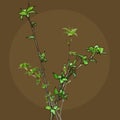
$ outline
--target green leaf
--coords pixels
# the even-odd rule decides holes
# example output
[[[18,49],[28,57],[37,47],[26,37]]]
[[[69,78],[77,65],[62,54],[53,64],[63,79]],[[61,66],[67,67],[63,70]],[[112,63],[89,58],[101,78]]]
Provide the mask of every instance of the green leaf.
[[[30,11],[29,14],[32,14],[33,12],[33,14],[37,12],[34,11]]]
[[[19,66],[20,69],[24,68],[22,69],[27,69],[31,67],[29,63],[21,63]]]
[[[39,85],[40,83],[40,79],[36,79],[36,85]]]
[[[53,95],[51,95],[50,98],[51,101],[54,101],[55,96]]]
[[[63,97],[63,99],[67,99],[68,97],[68,95],[66,93]]]
[[[84,65],[87,65],[89,62],[88,58],[86,57],[88,56],[80,55],[81,54],[78,55],[82,61]]]
[[[42,88],[45,89],[49,86],[46,84],[42,84]]]
[[[77,55],[77,53],[72,51],[70,51],[69,54],[75,56]]]
[[[20,19],[23,20],[23,16],[20,16]]]
[[[56,87],[54,90],[54,94],[58,95],[57,94],[59,93]]]
[[[77,28],[69,29],[71,28],[62,28],[64,29],[66,34],[68,35],[66,36],[77,36],[77,32],[76,34],[77,31]]]
[[[55,115],[56,113],[54,109],[51,109],[51,113]]]
[[[23,17],[26,16],[27,16],[27,12],[26,9],[22,9],[19,13],[21,21],[22,19],[23,21]]]
[[[65,94],[64,90],[60,90],[60,94]]]
[[[35,7],[31,6],[26,9],[22,9],[19,13],[21,19],[23,19],[23,16],[30,17],[30,14],[35,13],[34,8]]]
[[[68,65],[73,66],[73,63],[71,63]]]
[[[43,53],[39,54],[39,55],[41,62],[47,62],[46,55],[44,51]]]
[[[77,61],[76,58],[73,62],[74,66],[75,65]]]
[[[83,58],[84,56],[80,54],[78,54],[77,55],[79,58]]]
[[[30,17],[29,13],[25,16]]]
[[[35,7],[31,6],[27,8],[27,12],[29,12],[33,10],[34,8]]]
[[[96,52],[94,47],[89,47],[88,50],[88,52],[95,53]]]
[[[67,69],[66,64],[64,64],[63,69],[64,74],[68,73],[67,72]]]
[[[61,84],[67,81],[67,78],[61,78],[60,81]]]
[[[38,71],[38,68],[34,68],[30,69],[30,70],[33,74]]]
[[[53,77],[56,79],[58,79],[58,74],[54,73],[53,72]]]
[[[71,62],[69,60],[68,65],[69,67],[74,68],[76,67],[76,60],[75,60]]]
[[[78,75],[74,72],[73,71],[73,76],[76,77]]]
[[[51,106],[46,106],[45,109],[47,110],[51,110]]]
[[[53,77],[56,79],[61,79],[61,76],[53,72]]]
[[[19,14],[22,16],[26,16],[27,14],[27,12],[25,11],[21,11]]]
[[[99,51],[101,55],[104,51],[104,48],[99,48]]]
[[[35,73],[36,78],[38,78],[38,80],[41,76],[41,74],[39,73]]]
[[[32,21],[31,23],[33,27],[37,25],[37,23]]]
[[[59,110],[59,107],[58,106],[54,106],[53,109],[55,110]]]
[[[87,59],[83,59],[83,64],[86,65],[88,64],[88,60]]]
[[[33,75],[33,72],[29,71],[28,70],[25,74],[29,75],[29,76]]]
[[[54,106],[55,111],[58,107],[59,106]]]
[[[35,39],[35,36],[33,35],[31,35],[25,38],[31,39]]]
[[[104,48],[101,47],[97,45],[93,46],[88,48],[88,52],[91,52],[93,54],[97,53],[98,54],[103,54],[104,52]]]
[[[77,36],[77,32],[76,34],[77,30],[75,27],[75,29],[71,29],[71,33],[72,37],[73,35]]]
[[[58,97],[64,98],[64,97],[66,94],[64,90],[60,90],[58,95],[60,96]]]

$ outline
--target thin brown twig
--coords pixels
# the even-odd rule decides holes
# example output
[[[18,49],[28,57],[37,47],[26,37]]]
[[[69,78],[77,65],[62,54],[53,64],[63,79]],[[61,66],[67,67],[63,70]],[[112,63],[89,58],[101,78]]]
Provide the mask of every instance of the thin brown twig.
[[[36,38],[35,29],[32,24],[32,22],[30,18],[31,17],[27,17],[27,19],[30,25],[31,31],[32,29],[32,34],[33,34],[35,38],[34,39],[35,46],[37,53],[38,58],[39,58],[41,70],[39,71],[42,72],[42,73],[43,77],[42,75],[43,81],[46,85],[47,83],[48,85],[48,82],[46,78],[46,75],[44,66],[39,57],[40,53],[41,54],[38,42]],[[47,96],[49,93],[48,87],[47,86],[45,89]],[[48,98],[48,102],[50,106],[52,106],[52,102],[51,102],[50,98]]]

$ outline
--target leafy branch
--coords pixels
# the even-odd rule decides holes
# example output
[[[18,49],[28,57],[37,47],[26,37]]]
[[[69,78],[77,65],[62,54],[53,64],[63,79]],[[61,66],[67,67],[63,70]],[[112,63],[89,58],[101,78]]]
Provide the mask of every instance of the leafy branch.
[[[37,54],[40,62],[40,66],[39,71],[41,74],[42,84],[43,82],[42,87],[43,88],[44,88],[46,92],[46,96],[47,95],[49,94],[48,85],[48,79],[47,81],[46,76],[45,69],[43,63],[46,62],[47,62],[46,55],[45,56],[45,51],[43,52],[40,51],[40,49],[37,38],[36,39],[36,34],[35,27],[37,26],[36,22],[32,21],[30,15],[33,14],[38,13],[35,11],[35,7],[33,6],[29,6],[25,9],[22,9],[19,13],[21,19],[22,21],[24,17],[25,18],[28,20],[32,33],[32,35],[26,37],[26,38],[31,39],[34,41],[34,46],[35,44]],[[48,104],[52,106],[52,101],[51,103],[49,96],[48,98],[48,102],[49,100]],[[28,70],[28,74],[31,74],[30,70],[29,72]]]
[[[68,84],[72,82],[72,78],[76,78],[79,72],[77,71],[83,66],[87,66],[90,62],[94,62],[97,63],[96,56],[97,55],[102,55],[106,54],[103,47],[101,47],[98,45],[90,46],[87,48],[87,52],[91,53],[90,54],[89,56],[85,55],[82,54],[71,50],[71,44],[73,40],[73,37],[78,37],[77,31],[79,30],[76,28],[66,28],[68,27],[63,28],[64,32],[68,37],[67,43],[68,51],[68,57],[66,62],[61,69],[61,71],[59,74],[54,72],[52,72],[53,76],[54,79],[58,81],[58,86],[55,86],[52,92],[48,89],[49,87],[49,82],[47,78],[45,69],[44,64],[49,61],[48,60],[46,56],[46,51],[41,52],[40,48],[36,34],[36,29],[37,23],[31,19],[31,15],[37,13],[34,6],[30,6],[30,4],[28,4],[28,7],[23,9],[19,12],[20,18],[22,21],[25,17],[26,18],[30,26],[32,32],[33,33],[25,38],[32,40],[34,43],[36,50],[37,55],[39,60],[39,67],[33,67],[28,63],[24,62],[19,65],[19,69],[21,69],[25,70],[25,74],[34,78],[35,78],[36,85],[41,85],[42,89],[45,90],[45,96],[46,104],[45,109],[49,111],[50,113],[50,120],[53,120],[55,116],[57,120],[62,120],[62,116],[61,118],[63,106],[64,101],[68,99],[68,93],[66,92],[66,88]],[[71,55],[74,59],[73,60],[71,59]]]

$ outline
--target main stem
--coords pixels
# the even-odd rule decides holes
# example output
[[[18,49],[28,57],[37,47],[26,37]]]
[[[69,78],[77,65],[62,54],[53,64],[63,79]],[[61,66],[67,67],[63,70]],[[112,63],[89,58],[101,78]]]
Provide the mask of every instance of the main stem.
[[[34,42],[37,53],[37,55],[39,59],[41,69],[40,72],[42,72],[42,76],[44,84],[48,84],[48,82],[46,78],[46,75],[44,66],[39,57],[40,53],[41,54],[38,42],[36,38],[35,29],[33,25],[32,26],[32,22],[30,18],[31,17],[27,17],[27,19],[30,25],[32,32],[32,33],[34,37]],[[49,93],[49,92],[48,88],[45,88],[46,94],[47,96]],[[49,105],[52,106],[52,104],[49,97],[48,99]]]

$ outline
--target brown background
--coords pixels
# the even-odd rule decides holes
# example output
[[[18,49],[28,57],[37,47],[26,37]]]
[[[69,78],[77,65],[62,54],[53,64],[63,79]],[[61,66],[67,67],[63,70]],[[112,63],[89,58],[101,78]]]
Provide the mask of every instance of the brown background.
[[[83,2],[75,0],[73,1],[64,0],[66,1],[40,1],[34,2],[34,4],[40,6],[38,10],[42,12],[42,11],[58,9],[68,9],[77,11],[83,14],[88,17],[97,24],[104,34],[107,40],[110,49],[111,57],[111,64],[109,76],[105,86],[103,88],[97,97],[92,101],[80,108],[78,108],[74,110],[69,111],[65,111],[64,114],[63,119],[67,119],[71,120],[76,118],[84,120],[89,120],[87,119],[94,120],[107,120],[120,119],[119,112],[119,86],[118,88],[119,82],[118,73],[119,69],[117,69],[119,65],[119,57],[118,59],[119,53],[118,54],[119,48],[119,38],[118,34],[119,28],[118,29],[119,23],[119,8],[118,10],[119,5],[117,1],[87,1]],[[9,69],[9,58],[8,54],[10,49],[11,41],[16,32],[21,25],[21,24],[18,20],[18,8],[26,6],[26,2],[17,1],[11,0],[13,1],[1,2],[1,11],[0,9],[1,15],[0,25],[1,27],[1,51],[0,49],[1,55],[1,91],[1,95],[0,99],[1,107],[1,116],[3,120],[11,119],[15,120],[16,119],[20,120],[23,119],[30,119],[28,120],[37,119],[47,119],[48,117],[45,111],[40,109],[38,106],[36,106],[27,100],[16,88],[12,81],[12,78]]]

